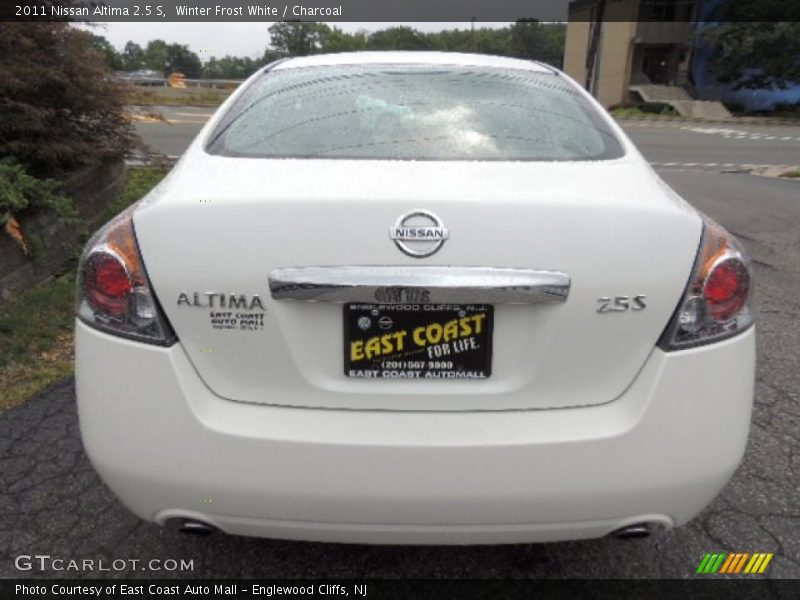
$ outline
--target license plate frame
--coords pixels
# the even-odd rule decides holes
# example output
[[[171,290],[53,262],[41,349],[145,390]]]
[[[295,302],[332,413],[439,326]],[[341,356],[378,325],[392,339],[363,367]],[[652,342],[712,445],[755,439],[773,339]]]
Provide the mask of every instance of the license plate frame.
[[[343,359],[345,376],[354,379],[417,379],[427,381],[448,380],[459,381],[488,379],[492,372],[494,306],[487,304],[387,304],[350,302],[343,305]]]

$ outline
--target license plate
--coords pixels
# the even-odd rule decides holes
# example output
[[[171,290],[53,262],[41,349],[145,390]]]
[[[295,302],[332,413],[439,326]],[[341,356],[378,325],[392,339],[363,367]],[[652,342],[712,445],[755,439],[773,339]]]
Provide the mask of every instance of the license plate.
[[[493,309],[492,305],[380,304],[349,303],[344,305],[344,372],[347,377],[366,378],[444,380],[485,379],[491,375],[491,364]]]

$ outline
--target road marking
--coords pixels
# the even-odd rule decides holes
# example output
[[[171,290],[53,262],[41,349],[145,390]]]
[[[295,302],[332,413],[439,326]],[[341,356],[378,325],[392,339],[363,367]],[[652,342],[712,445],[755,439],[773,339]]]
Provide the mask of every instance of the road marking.
[[[674,171],[705,173],[721,173],[720,169],[729,170],[775,169],[791,169],[796,168],[790,165],[779,165],[763,164],[741,163],[742,164],[728,163],[723,164],[715,163],[685,163],[667,162],[663,163],[655,162],[650,162],[650,166],[656,169],[662,169]]]
[[[169,122],[159,115],[153,114],[146,114],[134,113],[129,115],[130,119],[135,122],[150,123]]]
[[[203,124],[207,123],[207,120],[202,120],[180,119],[167,119],[166,122],[171,125],[197,124],[203,125]]]
[[[174,115],[181,116],[198,117],[202,117],[209,118],[213,116],[213,113],[193,113],[179,112],[175,112]]]
[[[680,129],[696,133],[711,135],[719,135],[726,139],[760,141],[791,141],[793,140],[800,141],[800,137],[770,135],[762,132],[751,132],[739,129],[735,129],[720,127],[682,126]]]

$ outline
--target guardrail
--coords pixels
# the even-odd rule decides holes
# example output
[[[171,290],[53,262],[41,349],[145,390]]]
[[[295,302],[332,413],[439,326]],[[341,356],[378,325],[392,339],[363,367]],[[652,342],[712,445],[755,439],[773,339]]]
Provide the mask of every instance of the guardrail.
[[[161,78],[149,77],[120,77],[120,79],[131,84],[141,86],[168,86],[167,79],[162,77]]]
[[[186,87],[211,88],[212,89],[234,89],[240,85],[244,80],[211,79],[183,79],[183,81],[186,85]]]
[[[244,80],[212,79],[187,79],[181,78],[171,81],[170,78],[146,77],[122,77],[123,80],[134,85],[141,86],[151,86],[189,88],[226,89],[236,89]]]

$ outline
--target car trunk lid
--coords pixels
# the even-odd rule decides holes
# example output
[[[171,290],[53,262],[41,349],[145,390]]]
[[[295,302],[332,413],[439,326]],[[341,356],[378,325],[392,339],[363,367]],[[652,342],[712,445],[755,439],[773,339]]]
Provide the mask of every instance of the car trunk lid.
[[[398,410],[488,410],[565,407],[606,403],[618,397],[631,383],[656,344],[685,287],[701,235],[701,221],[694,211],[666,192],[660,180],[637,159],[590,162],[450,162],[240,159],[199,156],[178,165],[169,180],[138,210],[134,218],[138,241],[153,286],[182,346],[206,384],[223,398],[258,403],[311,407]],[[490,377],[478,380],[418,380],[358,379],[345,376],[344,305],[330,299],[301,300],[273,297],[269,287],[269,274],[282,269],[329,267],[379,267],[384,274],[423,266],[460,270],[480,268],[562,273],[569,277],[568,295],[560,302],[511,302],[494,297]],[[401,253],[388,231],[402,215],[421,207],[439,216],[449,234],[438,252],[424,259]],[[366,303],[377,303],[374,291],[349,298]],[[603,304],[620,310],[597,312]]]

